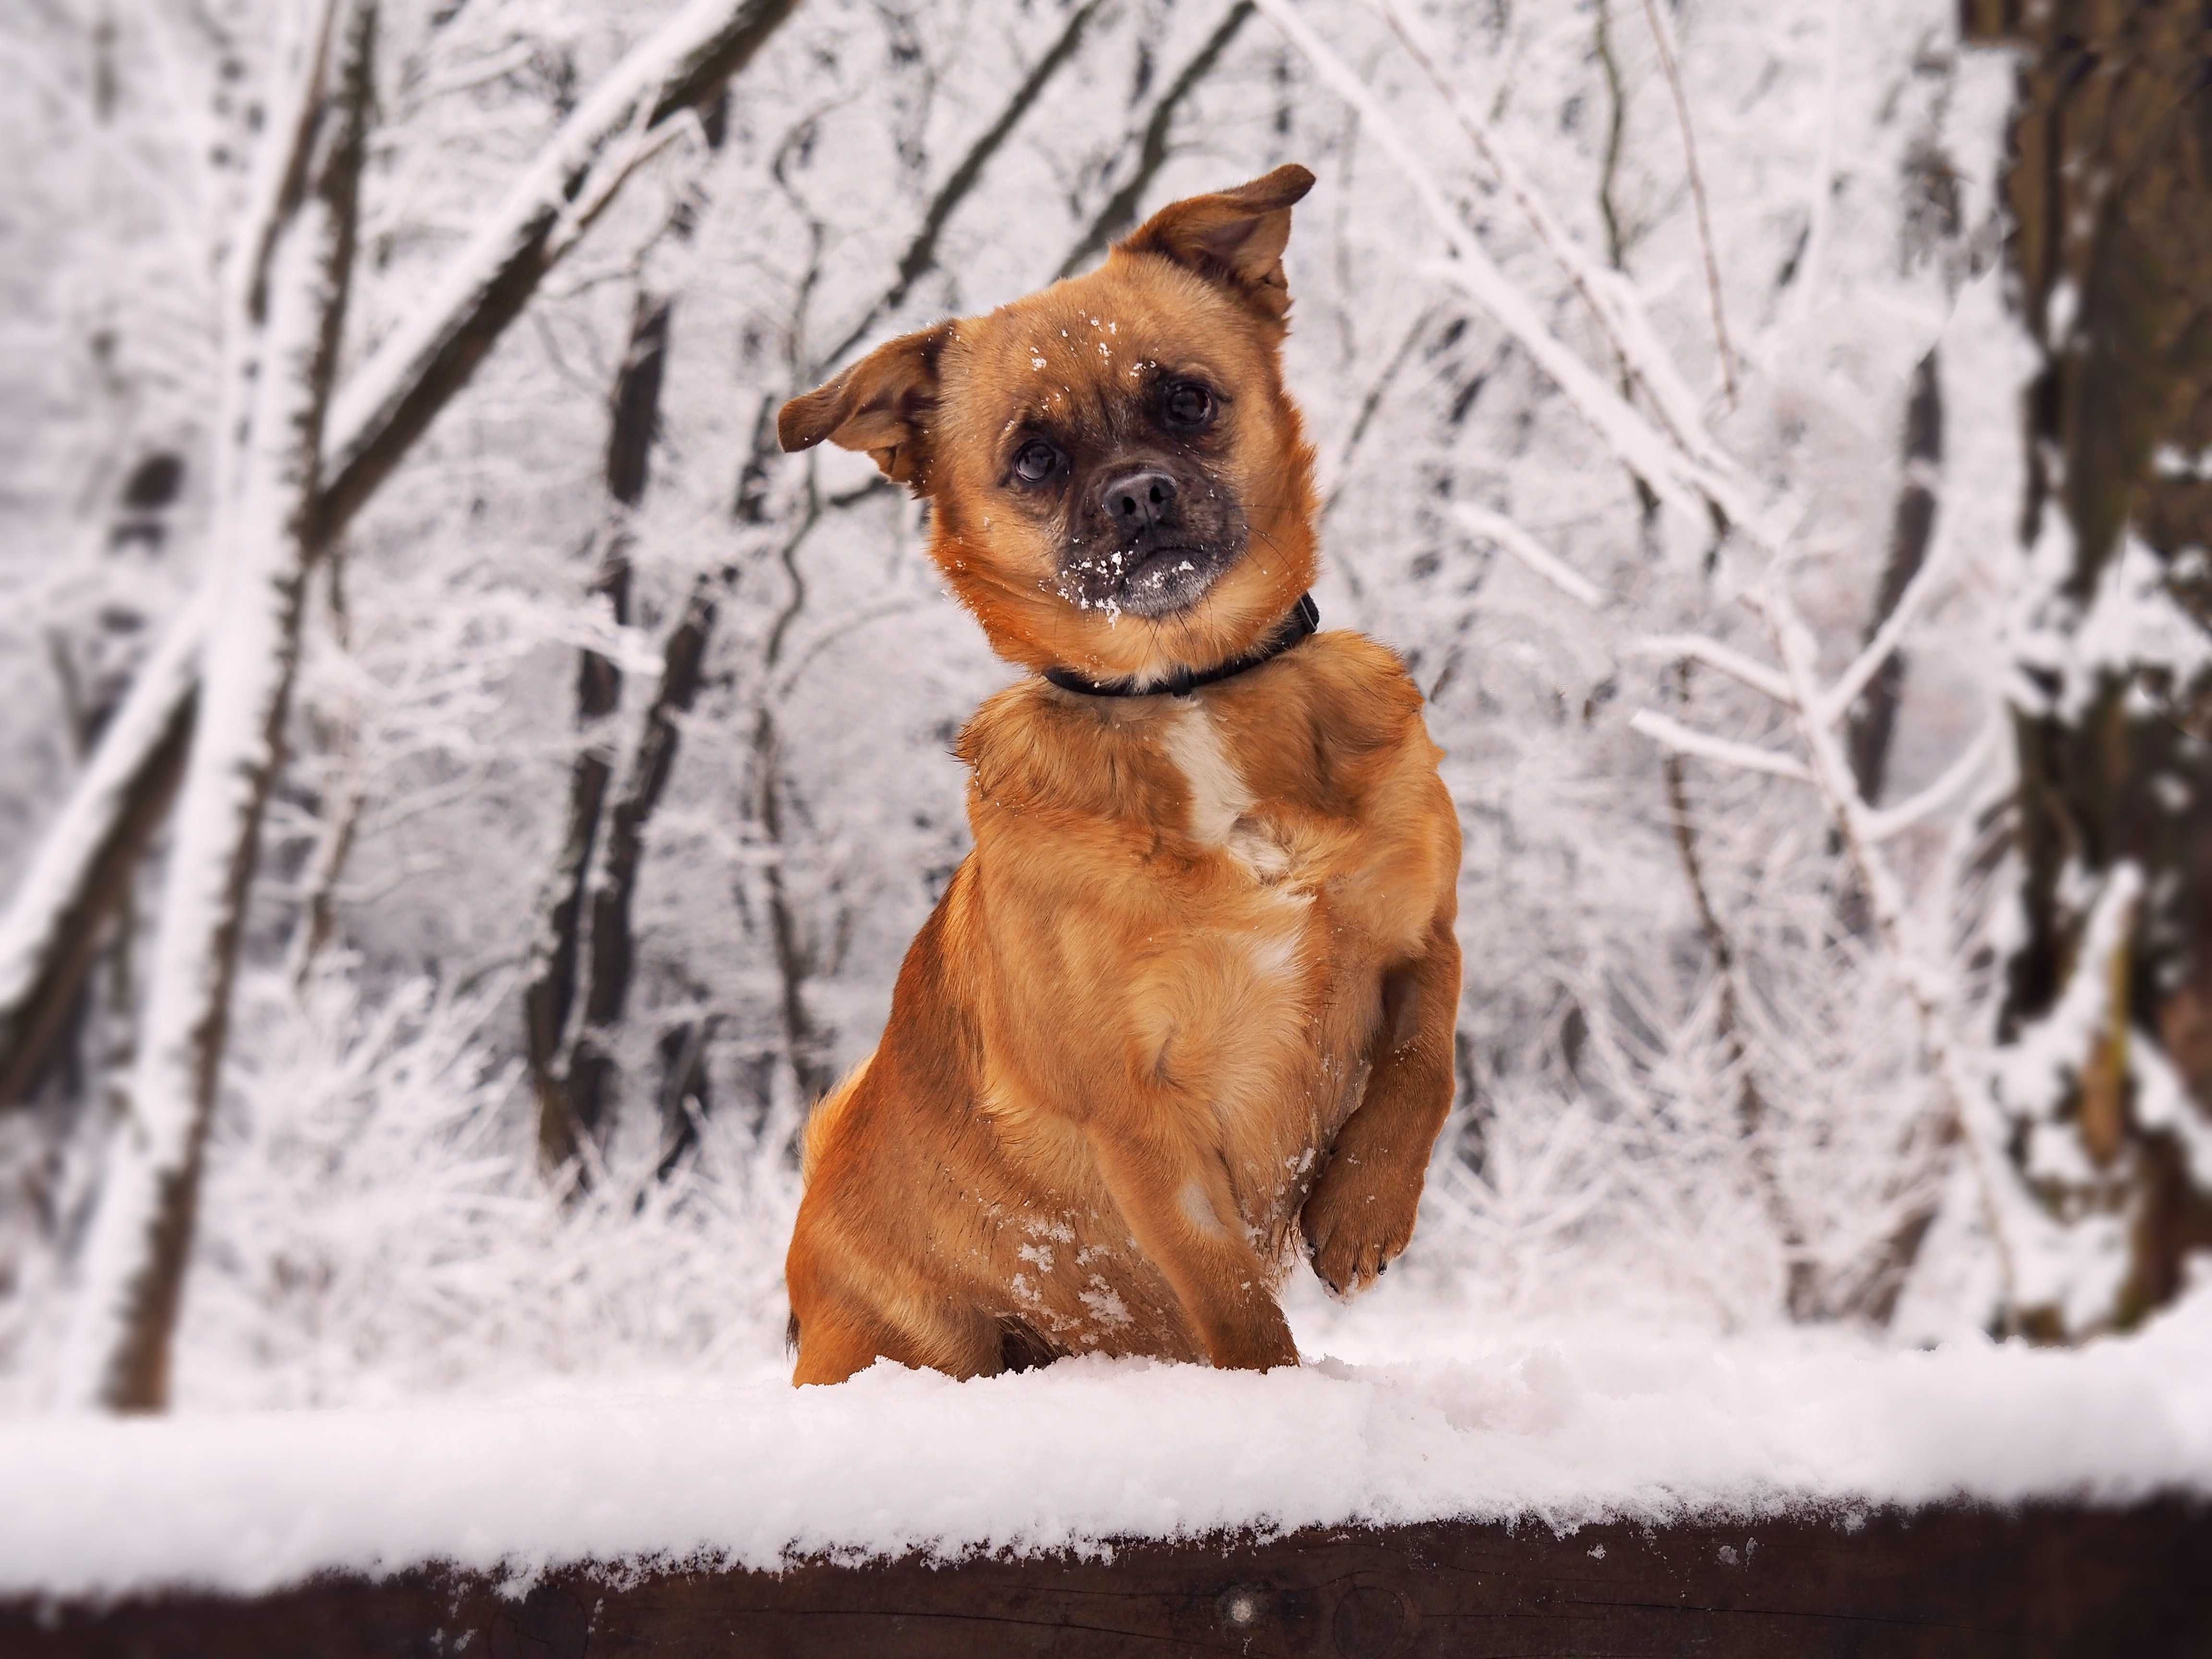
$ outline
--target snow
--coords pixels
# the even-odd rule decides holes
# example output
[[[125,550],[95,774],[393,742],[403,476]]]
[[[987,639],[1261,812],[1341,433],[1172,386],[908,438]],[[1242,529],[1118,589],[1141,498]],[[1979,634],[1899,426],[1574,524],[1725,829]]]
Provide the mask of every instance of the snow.
[[[225,1413],[120,1421],[82,1416],[0,1422],[0,1594],[106,1595],[178,1583],[259,1592],[332,1568],[379,1573],[433,1559],[521,1577],[567,1562],[693,1559],[771,1570],[787,1555],[1103,1549],[1117,1538],[1467,1517],[1551,1525],[1720,1512],[1753,1516],[1811,1508],[1843,1516],[1872,1504],[2068,1498],[2112,1504],[2174,1491],[2212,1492],[2212,1301],[2203,1294],[2139,1336],[2069,1352],[1972,1343],[1922,1353],[1830,1334],[1708,1339],[1587,1325],[1486,1338],[1441,1329],[1430,1357],[1377,1358],[1346,1322],[1337,1343],[1370,1363],[1325,1358],[1267,1376],[1087,1357],[1032,1372],[964,1382],[882,1364],[838,1388],[793,1389],[773,1375],[719,1385],[694,1376],[380,1410]]]

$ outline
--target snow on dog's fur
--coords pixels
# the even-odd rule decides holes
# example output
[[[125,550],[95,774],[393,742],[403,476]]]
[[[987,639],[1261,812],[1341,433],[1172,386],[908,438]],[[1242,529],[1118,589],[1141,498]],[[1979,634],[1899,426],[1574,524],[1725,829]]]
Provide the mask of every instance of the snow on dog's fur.
[[[1266,1369],[1297,1358],[1274,1293],[1300,1239],[1330,1288],[1348,1294],[1369,1284],[1409,1242],[1427,1159],[1449,1103],[1461,955],[1453,932],[1460,835],[1413,684],[1389,651],[1354,633],[1324,633],[1227,678],[1175,688],[1279,641],[1316,568],[1312,462],[1279,362],[1290,302],[1280,258],[1310,173],[1287,166],[1236,190],[1171,204],[1117,246],[1101,267],[998,310],[896,338],[781,412],[783,445],[859,449],[933,505],[931,556],[1001,656],[1039,673],[986,702],[963,735],[975,847],[907,955],[880,1046],[817,1109],[807,1133],[807,1184],[787,1261],[800,1382],[839,1381],[881,1357],[969,1376],[1089,1350]]]

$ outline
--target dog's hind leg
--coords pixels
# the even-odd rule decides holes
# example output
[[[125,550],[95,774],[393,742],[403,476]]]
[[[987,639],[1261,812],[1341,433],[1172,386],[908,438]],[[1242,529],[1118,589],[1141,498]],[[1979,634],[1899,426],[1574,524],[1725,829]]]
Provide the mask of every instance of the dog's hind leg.
[[[926,1331],[909,1330],[860,1306],[850,1303],[811,1308],[804,1319],[793,1315],[797,1354],[793,1384],[841,1382],[883,1358],[908,1368],[933,1370],[963,1379],[1046,1364],[1059,1355],[1032,1329],[1020,1321],[994,1321],[977,1313],[945,1311],[948,1316]]]
[[[1174,1144],[1147,1120],[1168,1119],[1172,1113],[1162,1109],[1127,1112],[1115,1123],[1097,1116],[1085,1127],[1099,1172],[1139,1247],[1166,1276],[1189,1326],[1212,1364],[1226,1369],[1266,1370],[1298,1363],[1293,1336],[1272,1291],[1268,1274],[1242,1226],[1225,1173],[1218,1161]]]
[[[824,1313],[816,1315],[797,1327],[798,1355],[793,1378],[794,1385],[838,1383],[875,1363],[887,1346],[872,1327]]]

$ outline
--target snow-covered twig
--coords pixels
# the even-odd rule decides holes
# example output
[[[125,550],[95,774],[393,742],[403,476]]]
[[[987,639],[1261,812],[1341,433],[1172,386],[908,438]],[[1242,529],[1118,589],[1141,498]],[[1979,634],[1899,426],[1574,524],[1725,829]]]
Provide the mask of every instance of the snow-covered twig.
[[[1642,709],[1631,717],[1630,728],[1672,750],[1741,769],[1802,781],[1812,781],[1811,775],[1802,762],[1773,750],[1721,738],[1686,726],[1657,711]]]
[[[1931,547],[1891,611],[1854,659],[1823,694],[1814,714],[1829,725],[1843,718],[1901,644],[1935,591],[1943,573],[1951,541],[1946,515],[1936,526]]]
[[[1636,655],[1700,662],[1786,706],[1790,701],[1787,680],[1776,671],[1719,641],[1703,635],[1673,634],[1644,636],[1630,643],[1630,651]]]
[[[1680,126],[1702,253],[1711,318],[1724,394],[1731,408],[1737,400],[1733,349],[1726,325],[1720,275],[1710,218],[1709,201],[1698,161],[1686,94],[1682,82],[1672,24],[1656,0],[1644,0],[1644,7],[1651,27]]]
[[[545,240],[545,256],[550,262],[562,258],[613,203],[623,185],[641,168],[680,137],[693,139],[702,150],[707,146],[704,131],[696,111],[687,108],[656,126],[647,119],[650,111],[642,105],[620,145],[594,173],[585,188],[564,208]]]
[[[1453,514],[1468,532],[1492,542],[1553,586],[1585,606],[1597,610],[1606,602],[1601,590],[1536,541],[1529,533],[1505,515],[1473,503],[1460,503],[1454,506]]]
[[[1997,727],[1989,721],[1967,748],[1930,787],[1887,813],[1875,811],[1863,796],[1833,726],[1861,664],[1879,664],[1895,648],[1926,586],[1932,559],[1856,663],[1838,684],[1823,689],[1817,681],[1814,640],[1775,579],[1747,597],[1768,622],[1780,665],[1778,672],[1713,641],[1695,635],[1653,636],[1639,642],[1640,650],[1703,662],[1772,697],[1790,714],[1807,762],[1688,728],[1652,710],[1638,711],[1631,728],[1679,753],[1810,783],[1820,794],[1863,893],[1879,939],[1893,962],[1913,1011],[1923,1054],[1945,1097],[1945,1133],[1964,1143],[1998,1262],[2003,1316],[2008,1324],[2018,1309],[2017,1242],[2033,1224],[2014,1199],[1985,1092],[1968,1073],[1951,1032],[1953,993],[1947,976],[1927,959],[1909,926],[1902,888],[1880,848],[1882,842],[1936,810],[1976,775],[1987,757]]]
[[[2001,731],[2000,722],[1994,719],[1985,721],[1973,739],[1938,777],[1911,797],[1893,807],[1869,812],[1866,828],[1872,842],[1882,842],[1921,822],[1948,803],[1980,775],[1996,748]]]

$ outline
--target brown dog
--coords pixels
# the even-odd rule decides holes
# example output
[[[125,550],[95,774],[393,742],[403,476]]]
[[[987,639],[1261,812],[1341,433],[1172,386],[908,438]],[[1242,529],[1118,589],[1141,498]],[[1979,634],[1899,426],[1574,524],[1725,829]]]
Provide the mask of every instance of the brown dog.
[[[1364,1287],[1410,1240],[1428,1155],[1449,1105],[1461,957],[1453,930],[1461,836],[1413,683],[1389,650],[1350,632],[1307,638],[1316,559],[1311,460],[1279,362],[1289,301],[1280,257],[1310,173],[1291,165],[1236,190],[1170,204],[1115,247],[1101,268],[1000,309],[893,340],[780,414],[786,450],[830,442],[863,452],[933,505],[931,556],[1001,655],[1038,673],[986,702],[963,735],[975,846],[905,958],[879,1048],[816,1109],[806,1135],[806,1188],[787,1263],[800,1383],[840,1381],[881,1357],[967,1377],[1088,1351],[1266,1369],[1297,1359],[1276,1298],[1297,1223],[1318,1274],[1340,1295]]]

